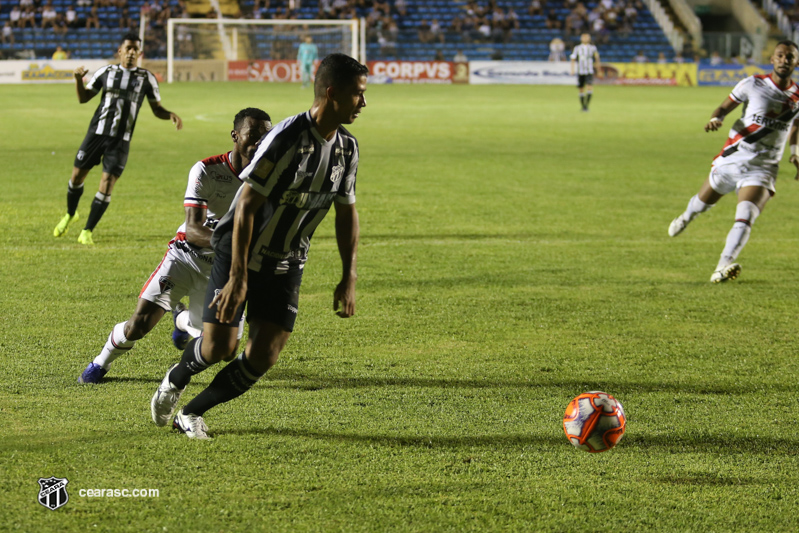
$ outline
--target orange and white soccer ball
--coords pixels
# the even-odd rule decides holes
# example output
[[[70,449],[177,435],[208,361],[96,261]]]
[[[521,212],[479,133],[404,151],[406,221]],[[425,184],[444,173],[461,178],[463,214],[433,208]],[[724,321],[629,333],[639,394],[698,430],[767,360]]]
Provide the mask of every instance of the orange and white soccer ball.
[[[572,400],[567,407],[563,420],[563,427],[566,435],[571,443],[578,449],[594,453],[607,451],[615,446],[624,434],[626,425],[626,416],[621,403],[609,394],[599,391],[591,391],[579,395]]]

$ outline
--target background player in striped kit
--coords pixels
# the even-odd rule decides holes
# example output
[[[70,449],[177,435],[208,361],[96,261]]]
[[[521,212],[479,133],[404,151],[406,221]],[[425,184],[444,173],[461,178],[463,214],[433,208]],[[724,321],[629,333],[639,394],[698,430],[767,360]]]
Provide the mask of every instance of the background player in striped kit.
[[[791,40],[778,43],[771,58],[773,69],[772,74],[750,76],[739,82],[712,115],[705,127],[705,132],[716,131],[721,128],[724,118],[741,103],[745,103],[743,116],[733,124],[722,152],[713,161],[710,174],[696,195],[691,198],[685,211],[671,222],[668,233],[672,237],[679,235],[695,217],[711,208],[727,193],[736,191],[738,199],[734,224],[728,235],[717,266],[710,279],[714,283],[737,279],[742,267],[735,261],[748,240],[752,226],[771,196],[775,195],[775,182],[786,141],[790,138],[791,152],[790,162],[799,169],[797,115],[799,111],[799,87],[790,79],[799,61],[799,49]]]
[[[593,76],[596,70],[597,75],[601,78],[602,74],[599,54],[596,46],[591,43],[591,35],[584,32],[581,36],[581,43],[574,48],[570,58],[571,75],[575,75],[575,65],[578,77],[578,87],[581,106],[583,112],[587,112],[593,92]]]
[[[74,70],[78,100],[82,104],[92,99],[98,92],[102,91],[101,100],[93,116],[87,133],[76,156],[67,194],[67,212],[52,232],[56,238],[66,234],[71,224],[78,220],[77,208],[83,191],[84,182],[90,170],[102,161],[103,171],[98,191],[92,203],[85,227],[77,239],[80,244],[93,245],[92,232],[108,207],[114,186],[124,170],[128,156],[130,142],[141,105],[146,97],[154,115],[163,120],[170,120],[178,130],[182,129],[182,121],[179,116],[162,107],[157,80],[150,71],[135,66],[141,53],[139,36],[130,33],[125,35],[117,53],[121,64],[108,65],[98,70],[85,86],[83,80],[88,71],[83,66]]]
[[[189,402],[174,417],[173,426],[191,438],[209,439],[203,416],[212,407],[231,400],[246,392],[275,364],[293,329],[298,311],[300,285],[311,237],[331,206],[335,204],[335,233],[342,264],[342,277],[334,292],[334,308],[343,319],[355,313],[356,254],[359,231],[358,215],[355,205],[355,183],[359,159],[357,140],[341,125],[354,122],[364,107],[368,68],[345,54],[331,54],[322,61],[317,71],[314,87],[314,101],[310,110],[286,119],[275,127],[261,143],[253,160],[241,175],[245,181],[229,211],[215,229],[212,241],[216,255],[208,285],[202,337],[190,341],[180,362],[169,370],[151,400],[152,419],[159,427],[167,424],[184,389],[193,376],[232,354],[236,348],[235,333],[246,302],[249,337],[245,351],[217,373],[210,385]]]
[[[114,326],[102,351],[86,368],[78,379],[80,383],[91,384],[100,382],[115,359],[132,349],[136,341],[148,334],[168,311],[178,307],[182,297],[189,296],[190,308],[175,314],[175,330],[172,341],[183,350],[189,339],[188,331],[197,338],[201,335],[204,298],[214,256],[210,243],[213,229],[218,221],[227,211],[241,184],[240,171],[249,164],[256,151],[258,142],[271,128],[271,119],[266,112],[255,108],[242,109],[234,118],[233,129],[230,134],[234,144],[231,151],[197,162],[190,171],[184,202],[185,220],[170,243],[163,259],[142,288],[135,311],[129,319]],[[239,328],[238,339],[243,329]]]

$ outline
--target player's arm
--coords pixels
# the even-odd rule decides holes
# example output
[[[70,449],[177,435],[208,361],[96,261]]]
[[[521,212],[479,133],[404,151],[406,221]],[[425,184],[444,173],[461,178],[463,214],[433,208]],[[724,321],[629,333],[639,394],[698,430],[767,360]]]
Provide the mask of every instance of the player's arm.
[[[175,125],[177,130],[181,130],[183,125],[180,117],[176,114],[167,110],[163,107],[159,101],[148,100],[152,111],[155,116],[160,119],[165,120],[169,120]]]
[[[337,244],[342,262],[342,278],[334,292],[334,309],[339,317],[346,318],[355,314],[355,287],[357,279],[357,248],[359,237],[359,218],[355,204],[346,204],[335,202],[335,228]]]
[[[799,180],[799,127],[796,121],[794,121],[789,134],[790,156],[789,160],[797,169],[797,173],[794,180]]]
[[[211,238],[213,229],[205,226],[207,210],[206,208],[187,206],[185,209],[186,239],[188,243],[194,246],[202,248],[206,248],[211,246]]]
[[[733,111],[739,104],[738,102],[729,97],[723,101],[719,107],[714,110],[709,121],[704,128],[706,132],[716,131],[722,127],[723,121],[726,115]]]
[[[83,80],[88,71],[89,70],[82,66],[76,68],[74,71],[74,76],[76,84],[76,88],[78,99],[81,104],[88,102],[97,93],[87,90]]]
[[[229,279],[223,288],[212,301],[209,308],[217,304],[216,319],[223,323],[231,322],[238,307],[244,303],[246,297],[248,277],[247,260],[249,246],[252,238],[255,215],[267,198],[248,185],[244,185],[236,204],[232,237],[232,253]]]
[[[570,74],[573,76],[575,73],[575,69],[576,59],[573,54],[570,58]]]
[[[597,51],[595,52],[594,53],[594,60],[595,70],[599,78],[603,78],[603,72],[601,68],[601,63],[600,56],[598,51]]]

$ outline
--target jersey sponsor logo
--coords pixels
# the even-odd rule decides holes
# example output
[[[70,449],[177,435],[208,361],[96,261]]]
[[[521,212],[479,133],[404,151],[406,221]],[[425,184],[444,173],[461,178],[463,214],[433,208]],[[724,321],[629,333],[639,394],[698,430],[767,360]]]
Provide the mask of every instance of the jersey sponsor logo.
[[[287,307],[288,311],[296,315],[298,313],[298,309],[294,306],[290,304],[288,304]]]
[[[170,276],[163,276],[159,278],[159,285],[161,293],[169,292],[175,287],[175,283],[171,280]]]
[[[789,127],[789,123],[784,122],[780,120],[773,118],[755,114],[752,117],[752,122],[756,124],[762,125],[773,130],[788,131]]]
[[[297,153],[301,155],[306,154],[310,154],[314,153],[315,149],[313,144],[309,146],[304,146],[300,147],[297,151]]]
[[[209,175],[211,179],[217,181],[225,183],[230,183],[232,180],[232,176],[218,173],[216,172],[210,172]]]
[[[337,165],[332,168],[330,178],[331,182],[335,183],[339,181],[342,177],[344,172],[344,167],[340,165]]]
[[[333,200],[336,193],[326,193],[304,192],[293,190],[288,190],[284,192],[280,202],[281,205],[291,205],[300,209],[318,209],[327,208]]]
[[[339,147],[336,147],[334,151],[334,155],[337,156],[347,156],[347,157],[351,156],[353,152],[351,149],[347,149]]]

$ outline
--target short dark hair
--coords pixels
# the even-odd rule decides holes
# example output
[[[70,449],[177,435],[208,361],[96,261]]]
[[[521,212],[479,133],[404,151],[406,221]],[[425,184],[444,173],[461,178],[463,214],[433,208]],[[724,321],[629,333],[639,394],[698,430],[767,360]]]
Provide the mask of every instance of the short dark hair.
[[[138,34],[131,32],[129,32],[124,35],[121,42],[128,41],[137,42],[141,42],[141,40]]]
[[[233,123],[233,128],[235,131],[239,131],[248,117],[258,120],[267,121],[271,122],[271,118],[268,113],[260,109],[251,107],[240,110],[235,116]]]
[[[353,82],[356,77],[368,75],[369,71],[367,67],[348,55],[340,53],[334,53],[325,57],[320,64],[316,72],[315,82],[314,87],[315,97],[323,97],[327,88],[331,86],[336,88],[340,88]]]
[[[777,46],[782,45],[789,46],[793,47],[799,51],[799,46],[794,42],[790,40],[782,40],[777,43]]]

